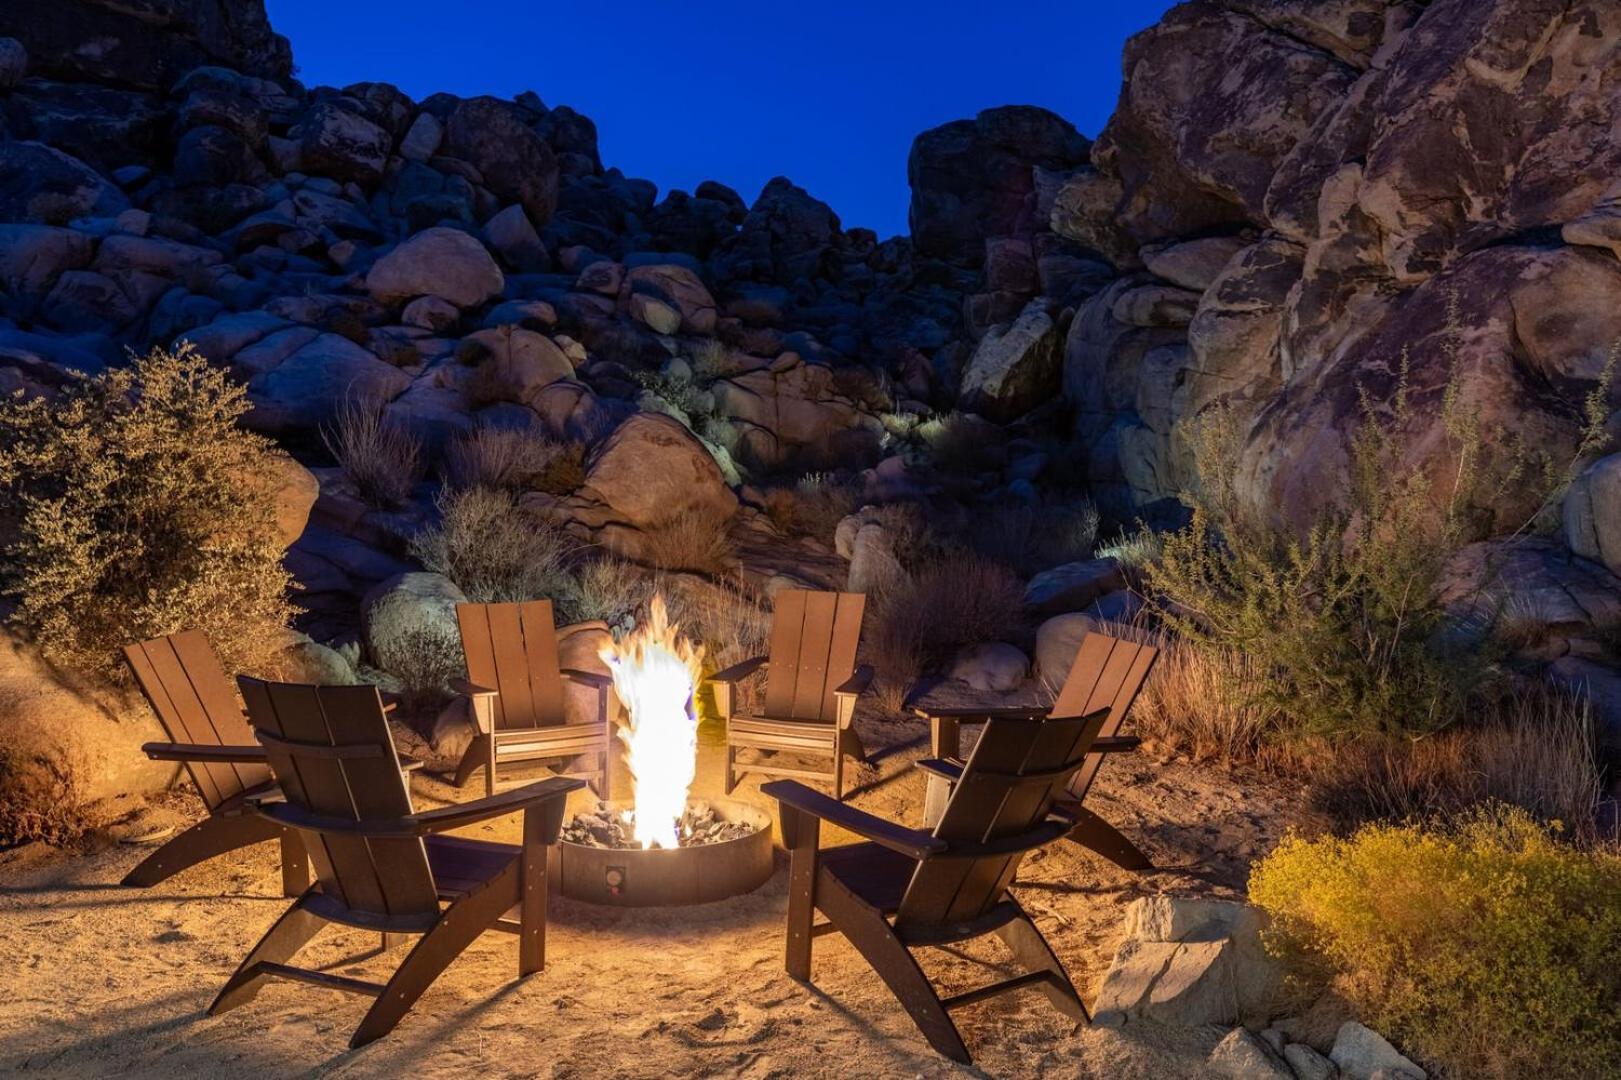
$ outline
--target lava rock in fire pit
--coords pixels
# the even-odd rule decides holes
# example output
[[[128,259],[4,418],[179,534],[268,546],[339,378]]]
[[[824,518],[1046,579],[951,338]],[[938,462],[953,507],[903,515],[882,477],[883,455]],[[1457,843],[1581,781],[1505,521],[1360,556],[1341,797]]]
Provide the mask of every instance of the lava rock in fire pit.
[[[634,826],[627,811],[599,801],[593,810],[577,814],[562,827],[561,839],[569,843],[598,848],[639,848],[634,838]],[[740,839],[756,831],[756,826],[744,821],[728,821],[719,817],[709,803],[699,800],[688,804],[678,825],[678,840],[681,847],[694,847]]]

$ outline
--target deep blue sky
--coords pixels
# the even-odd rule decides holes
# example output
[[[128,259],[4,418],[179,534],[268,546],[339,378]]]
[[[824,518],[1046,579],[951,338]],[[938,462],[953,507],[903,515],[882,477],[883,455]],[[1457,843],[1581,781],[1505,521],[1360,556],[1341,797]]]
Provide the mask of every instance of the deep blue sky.
[[[657,182],[661,192],[714,178],[735,188],[751,203],[767,179],[784,174],[833,206],[846,226],[864,225],[885,236],[907,231],[906,156],[915,133],[1002,103],[1045,105],[1094,136],[1106,120],[1119,93],[1121,44],[1172,6],[1171,0],[833,0],[816,3],[716,1],[694,4],[635,0],[559,3],[538,0],[267,0],[273,26],[290,39],[300,76],[307,85],[387,80],[419,100],[435,91],[508,97],[531,88],[549,105],[568,104],[596,121],[604,164]]]

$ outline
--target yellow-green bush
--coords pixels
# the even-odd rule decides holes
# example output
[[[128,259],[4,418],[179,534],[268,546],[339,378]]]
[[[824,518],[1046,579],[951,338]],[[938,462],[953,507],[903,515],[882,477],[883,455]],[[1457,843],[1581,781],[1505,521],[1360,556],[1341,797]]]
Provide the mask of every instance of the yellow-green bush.
[[[4,567],[5,590],[19,602],[14,619],[35,638],[50,661],[105,682],[124,680],[119,648],[126,643],[190,627],[206,631],[230,671],[265,671],[286,641],[288,581],[276,528],[269,441],[236,426],[249,407],[244,391],[187,345],[172,353],[157,349],[124,368],[71,382],[54,398],[16,396],[0,403],[0,518],[12,534]]]
[[[1348,839],[1290,837],[1254,868],[1249,897],[1273,917],[1268,944],[1308,983],[1326,974],[1367,1021],[1452,1077],[1586,1077],[1621,1076],[1621,856],[1564,845],[1521,810],[1500,808],[1480,811],[1448,829],[1415,824],[1366,826]]]

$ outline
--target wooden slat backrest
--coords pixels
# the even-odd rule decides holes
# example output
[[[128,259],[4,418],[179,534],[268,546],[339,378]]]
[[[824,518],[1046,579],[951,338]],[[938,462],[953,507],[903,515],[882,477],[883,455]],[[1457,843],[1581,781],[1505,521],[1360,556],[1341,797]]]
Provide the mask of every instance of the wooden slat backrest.
[[[1058,795],[1085,758],[1106,718],[1101,710],[1089,718],[1025,719],[991,719],[974,747],[933,834],[957,848],[1003,840],[1014,844],[1044,821]],[[971,921],[1000,902],[1022,859],[1022,852],[1007,854],[925,860],[915,871],[897,913],[896,926],[932,927]]]
[[[238,680],[254,728],[273,737],[265,743],[271,766],[289,803],[314,815],[352,822],[396,819],[413,813],[408,787],[399,765],[379,694],[373,686],[319,686],[267,682],[243,677]],[[437,913],[437,893],[421,838],[373,839],[337,831],[322,831],[316,842],[304,837],[323,893],[356,913],[393,916]],[[376,752],[363,756],[339,757],[319,752],[332,747],[370,748]]]
[[[204,633],[190,630],[125,646],[124,654],[142,691],[171,742],[204,745],[254,746],[253,737],[231,684]],[[268,783],[272,772],[266,765],[189,762],[185,766],[204,802],[211,812],[243,791]]]
[[[766,718],[831,721],[837,717],[835,690],[849,679],[854,671],[865,601],[865,594],[788,589],[776,593],[763,711]]]
[[[1117,733],[1157,659],[1158,649],[1149,645],[1117,638],[1095,631],[1084,636],[1071,668],[1052,710],[1053,717],[1081,717],[1103,708],[1109,709],[1109,715],[1100,732],[1100,737],[1112,737]],[[1085,798],[1105,755],[1093,754],[1077,772],[1070,785],[1070,794],[1077,798]]]
[[[494,728],[498,731],[535,728],[565,723],[564,696],[552,602],[546,599],[519,603],[457,604],[457,614],[470,682],[500,691],[493,703]]]

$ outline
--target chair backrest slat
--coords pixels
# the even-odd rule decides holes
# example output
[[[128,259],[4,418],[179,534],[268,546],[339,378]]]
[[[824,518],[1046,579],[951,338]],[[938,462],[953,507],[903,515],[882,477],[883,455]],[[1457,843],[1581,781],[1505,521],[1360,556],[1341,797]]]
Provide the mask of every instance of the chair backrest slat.
[[[230,683],[204,633],[190,630],[126,646],[123,651],[142,691],[171,741],[203,745],[253,745],[253,737]],[[268,766],[252,763],[186,762],[186,768],[204,802],[211,812],[242,792],[268,783],[272,777]]]
[[[519,603],[457,604],[457,614],[470,681],[499,691],[492,705],[496,731],[542,727],[565,723],[564,698],[552,604],[548,599]]]
[[[253,725],[274,737],[265,743],[270,763],[288,802],[316,816],[354,822],[397,819],[413,813],[408,787],[400,767],[379,694],[373,686],[317,686],[266,682],[242,677],[239,682]],[[317,842],[306,842],[323,893],[357,913],[391,916],[438,912],[437,893],[421,839],[376,839],[335,831],[319,832]],[[333,754],[331,748],[366,747],[376,752]]]
[[[1106,707],[1110,711],[1098,737],[1115,736],[1143,686],[1158,656],[1158,649],[1153,646],[1117,638],[1093,630],[1085,636],[1052,711],[1054,717],[1080,717]],[[1072,797],[1084,798],[1095,778],[1104,758],[1103,754],[1093,754],[1076,773],[1068,789]]]
[[[776,593],[763,710],[769,718],[826,721],[836,718],[835,690],[853,675],[865,601],[864,594],[788,589]]]
[[[997,718],[989,721],[968,760],[933,834],[958,848],[995,841],[1018,841],[1044,822],[1058,795],[1085,759],[1107,716],[1100,710],[1087,717],[1038,720]],[[938,858],[919,863],[901,903],[895,925],[936,926],[966,922],[983,914],[1001,900],[1023,857],[1020,851],[969,858]]]

